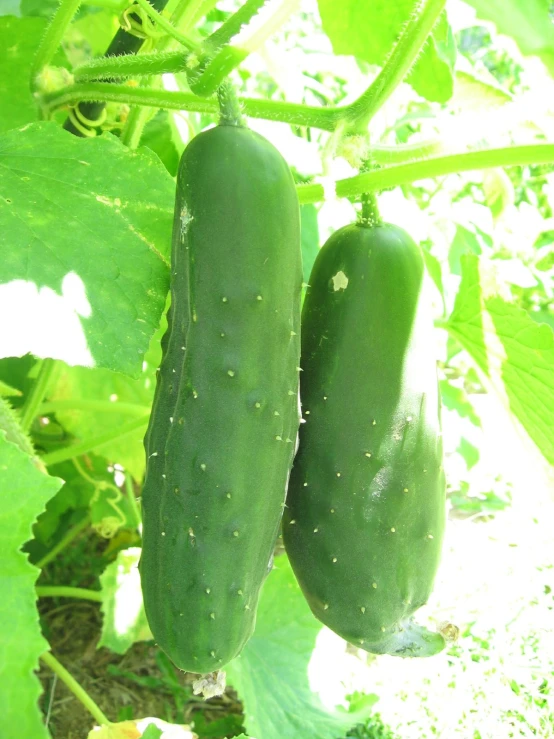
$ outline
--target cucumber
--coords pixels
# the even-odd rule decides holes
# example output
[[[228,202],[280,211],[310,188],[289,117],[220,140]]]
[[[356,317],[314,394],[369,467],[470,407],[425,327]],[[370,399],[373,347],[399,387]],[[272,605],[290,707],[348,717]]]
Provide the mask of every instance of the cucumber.
[[[140,570],[146,615],[155,640],[180,669],[203,674],[221,668],[239,653],[253,631],[259,592],[267,571],[280,523],[299,424],[298,384],[300,343],[300,305],[302,285],[299,206],[292,175],[282,156],[265,138],[242,126],[220,125],[196,136],[185,149],[178,170],[172,249],[171,302],[151,418],[145,439],[147,466],[142,498],[143,542]]]
[[[439,561],[445,521],[445,486],[442,459],[439,398],[433,342],[433,324],[423,283],[424,266],[421,251],[405,231],[389,223],[371,227],[357,224],[344,227],[333,234],[317,255],[302,313],[301,401],[305,423],[300,426],[299,448],[291,474],[283,523],[283,540],[294,571],[314,615],[345,640],[370,652],[407,656],[430,656],[444,647],[444,637],[415,624],[409,617],[428,600]]]

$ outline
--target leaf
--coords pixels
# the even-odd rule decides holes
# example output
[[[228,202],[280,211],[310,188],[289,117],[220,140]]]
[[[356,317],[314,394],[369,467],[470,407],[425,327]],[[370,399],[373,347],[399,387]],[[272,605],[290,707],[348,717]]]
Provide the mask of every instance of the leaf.
[[[141,739],[185,739],[197,739],[197,735],[190,731],[188,726],[169,723],[154,717],[149,717],[109,724],[109,726],[95,727],[88,735],[88,739]]]
[[[468,395],[464,389],[453,384],[447,380],[441,380],[439,384],[440,386],[441,396],[443,405],[450,410],[456,411],[461,418],[467,418],[474,426],[481,427],[481,420],[470,401]]]
[[[479,460],[480,458],[480,453],[478,448],[476,447],[464,437],[462,435],[458,446],[456,452],[461,455],[465,462],[468,470],[472,469]]]
[[[155,371],[159,365],[161,357],[160,339],[167,325],[164,315],[160,326],[154,335],[144,359],[143,371],[139,379],[135,380],[107,370],[64,366],[59,373],[56,385],[49,399],[55,409],[58,402],[67,403],[70,407],[59,407],[55,410],[56,418],[65,429],[80,439],[99,436],[111,428],[118,428],[136,418],[147,415],[151,408],[155,384]],[[141,482],[145,467],[145,456],[143,442],[146,426],[120,438],[116,438],[98,448],[100,453],[111,462],[121,464],[137,481]],[[87,403],[99,403],[97,408],[83,408],[80,401]],[[118,404],[123,404],[123,409],[118,412]]]
[[[514,204],[515,196],[513,184],[503,168],[496,168],[483,171],[483,189],[485,196],[485,202],[490,209],[494,219],[498,219],[504,212]]]
[[[0,618],[3,625],[0,638],[0,685],[0,707],[3,731],[6,736],[29,737],[36,739],[46,739],[50,736],[44,725],[37,702],[42,689],[33,671],[37,668],[39,656],[49,648],[41,633],[36,605],[35,585],[39,572],[19,549],[31,536],[32,524],[47,502],[61,486],[62,481],[39,472],[28,455],[6,440],[4,434],[0,431],[0,489],[2,493],[2,505],[0,509],[0,591],[2,595],[0,606]]]
[[[141,145],[146,146],[156,153],[168,171],[172,176],[176,175],[181,154],[184,149],[184,145],[174,121],[172,113],[160,110],[148,123],[145,128],[141,140]]]
[[[491,267],[473,255],[462,256],[462,280],[447,327],[449,331],[468,352],[506,407],[517,418],[548,462],[554,465],[554,333],[548,324],[536,324],[525,311],[507,302],[499,296]]]
[[[10,16],[0,17],[0,99],[2,103],[0,107],[0,133],[39,119],[39,111],[30,89],[30,74],[32,61],[47,24],[43,18],[17,18]],[[62,52],[58,51],[51,63],[58,66],[68,64]]]
[[[448,259],[451,273],[457,275],[461,275],[461,265],[460,261],[462,256],[470,252],[476,254],[481,254],[482,250],[479,240],[475,233],[464,226],[460,224],[456,224],[456,229],[454,237],[449,248]]]
[[[350,54],[371,64],[383,65],[408,19],[418,4],[415,0],[399,0],[393,3],[388,0],[345,0],[339,4],[334,0],[317,0],[324,30],[330,39],[335,54]],[[455,57],[455,43],[444,12],[443,11],[412,70],[405,79],[418,94],[431,101],[445,102],[451,97],[453,89],[453,69]]]
[[[526,55],[536,55],[540,57],[550,73],[554,75],[554,26],[551,15],[551,3],[547,0],[465,0],[476,9],[478,17],[484,20],[492,21],[496,25],[498,32],[512,37],[517,43],[522,53]]]
[[[17,389],[12,387],[8,384],[0,380],[0,397],[20,396],[22,395],[21,391]]]
[[[255,632],[241,654],[226,667],[228,681],[237,691],[244,705],[244,724],[249,734],[260,739],[306,739],[309,726],[309,736],[319,739],[334,739],[353,725],[365,719],[372,709],[366,705],[360,711],[346,712],[340,708],[327,710],[316,693],[311,690],[308,677],[308,666],[314,650],[317,637],[322,628],[311,613],[299,589],[286,556],[276,558],[274,570],[270,573],[263,588],[258,610]],[[336,669],[332,677],[337,690],[341,677]]]
[[[304,282],[308,283],[311,271],[316,257],[319,250],[319,235],[317,209],[313,204],[308,204],[300,206],[301,220],[301,241],[303,272],[303,276]]]
[[[118,553],[116,560],[108,566],[100,578],[102,589],[102,603],[101,608],[103,615],[102,634],[97,648],[104,646],[118,654],[123,654],[137,641],[142,641],[152,639],[152,635],[148,627],[143,607],[138,563],[140,558],[140,548],[130,548]]]
[[[18,356],[31,352],[38,356],[65,360],[70,365],[98,366],[137,376],[151,337],[159,323],[166,296],[175,184],[157,158],[146,149],[130,151],[111,135],[86,140],[73,136],[52,123],[39,123],[0,137],[0,165],[2,169],[2,196],[0,200],[0,232],[10,235],[10,248],[0,264],[0,312],[11,320],[1,322],[0,341],[2,356]]]

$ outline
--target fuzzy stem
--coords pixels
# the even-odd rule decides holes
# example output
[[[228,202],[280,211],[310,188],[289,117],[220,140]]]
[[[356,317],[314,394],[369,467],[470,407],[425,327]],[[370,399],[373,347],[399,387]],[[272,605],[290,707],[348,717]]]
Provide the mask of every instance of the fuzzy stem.
[[[20,423],[23,430],[28,431],[35,417],[47,391],[50,380],[55,367],[55,360],[48,358],[41,361],[39,373],[25,402],[22,408]]]
[[[77,457],[96,449],[114,440],[119,440],[136,431],[147,426],[150,417],[147,415],[132,421],[119,428],[91,438],[86,439],[79,443],[59,449],[49,453],[45,454],[42,458],[43,463],[48,466]]]
[[[75,68],[73,73],[75,81],[118,79],[141,76],[150,76],[167,73],[176,73],[184,70],[186,63],[186,54],[180,51],[174,52],[139,54],[130,54],[122,56],[102,57],[91,60]]]
[[[38,598],[47,597],[53,597],[76,598],[98,602],[102,602],[103,600],[101,591],[97,591],[88,589],[68,586],[38,586],[35,588]]]
[[[336,192],[338,197],[352,197],[365,192],[411,183],[418,180],[448,175],[468,171],[498,167],[521,166],[554,162],[554,144],[528,144],[530,145],[513,146],[447,155],[409,163],[383,168],[337,181]]]
[[[372,228],[381,224],[382,222],[378,207],[377,198],[374,192],[370,192],[361,194],[361,212],[358,219],[358,225],[368,228]]]
[[[229,42],[231,38],[239,33],[243,26],[247,25],[250,21],[259,11],[264,6],[268,0],[246,0],[246,2],[235,12],[213,33],[208,37],[204,43],[207,48],[217,49]]]
[[[218,89],[217,94],[220,111],[219,125],[245,126],[242,116],[241,107],[233,85],[229,80],[225,80]]]
[[[93,716],[100,726],[108,726],[112,725],[111,723],[91,697],[59,661],[50,652],[46,652],[41,655],[40,659],[58,676],[89,712]]]
[[[137,529],[139,528],[142,522],[141,513],[140,513],[132,482],[132,478],[130,474],[126,472],[125,477],[125,487],[126,491],[133,514],[133,516]]]
[[[180,111],[184,110],[216,114],[218,110],[217,100],[199,97],[190,93],[129,87],[125,85],[97,82],[88,82],[74,85],[53,93],[46,94],[42,99],[49,113],[63,106],[72,105],[84,100],[125,103],[132,105],[142,105]],[[325,108],[294,103],[248,98],[239,98],[244,113],[248,116],[270,120],[277,120],[299,126],[308,126],[328,131],[333,131],[342,113],[342,108]]]
[[[284,0],[277,9],[250,38],[241,43],[239,47],[233,46],[226,46],[219,51],[216,56],[203,65],[197,78],[191,81],[191,90],[196,94],[203,96],[208,96],[212,94],[226,77],[247,58],[249,54],[258,49],[287,19],[298,4],[299,0]],[[210,39],[205,43],[209,51],[208,43]]]
[[[423,0],[418,9],[409,20],[392,52],[377,77],[365,92],[348,107],[347,120],[349,124],[349,130],[359,132],[366,131],[371,120],[406,76],[424,45],[446,3],[446,0]]]
[[[137,414],[144,415],[148,410],[148,406],[145,406],[133,403],[128,403],[117,401],[113,402],[109,401],[85,399],[67,399],[65,400],[55,400],[46,402],[41,405],[39,411],[42,415],[53,413],[66,410],[78,410],[113,413],[131,414],[135,415]]]
[[[81,0],[60,0],[60,3],[49,24],[36,52],[31,68],[31,85],[32,89],[36,89],[36,80],[37,76],[45,66],[49,64],[58,48],[65,32],[79,7]]]
[[[38,561],[35,565],[38,569],[42,569],[50,562],[78,536],[90,523],[90,515],[87,513],[78,523],[73,526],[57,544]]]

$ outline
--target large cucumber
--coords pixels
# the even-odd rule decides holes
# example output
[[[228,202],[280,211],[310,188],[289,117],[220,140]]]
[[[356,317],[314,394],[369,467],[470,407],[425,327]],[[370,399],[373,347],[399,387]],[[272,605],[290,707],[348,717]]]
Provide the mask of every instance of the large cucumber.
[[[173,233],[171,277],[171,303],[151,419],[145,440],[147,470],[142,497],[143,519],[143,547],[140,568],[146,615],[155,639],[179,668],[201,674],[217,670],[239,653],[253,631],[259,592],[268,568],[280,522],[299,423],[298,394],[301,274],[299,204],[290,170],[279,152],[264,138],[244,127],[221,125],[195,136],[184,152],[179,166]]]
[[[291,475],[283,526],[284,543],[298,580],[315,616],[348,641],[371,652],[410,656],[429,656],[444,647],[443,637],[411,622],[410,616],[428,600],[439,561],[445,520],[445,495],[435,355],[433,345],[433,325],[423,281],[424,266],[421,251],[405,231],[388,223],[376,226],[350,225],[335,232],[317,255],[302,313],[301,399],[305,423],[301,424],[299,448]]]

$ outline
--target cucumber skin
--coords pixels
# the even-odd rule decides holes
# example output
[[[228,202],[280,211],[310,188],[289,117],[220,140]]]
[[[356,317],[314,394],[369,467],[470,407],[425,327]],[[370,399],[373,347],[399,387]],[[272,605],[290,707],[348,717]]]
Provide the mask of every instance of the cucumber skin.
[[[442,459],[439,398],[433,342],[433,324],[423,283],[424,264],[420,250],[405,231],[388,223],[371,228],[351,224],[334,233],[317,255],[302,313],[301,401],[305,422],[300,426],[299,448],[291,474],[283,523],[284,544],[296,576],[315,616],[349,642],[371,652],[410,656],[430,656],[444,647],[443,637],[412,623],[409,617],[428,600],[439,562],[445,522],[445,487]]]
[[[253,632],[258,598],[278,532],[299,426],[298,384],[300,345],[300,305],[302,284],[299,205],[291,172],[279,152],[263,137],[243,127],[219,126],[197,135],[186,148],[179,165],[172,246],[171,302],[151,418],[145,439],[147,467],[142,499],[143,519],[143,546],[140,567],[145,610],[155,640],[180,669],[205,674],[220,668],[238,654]]]

